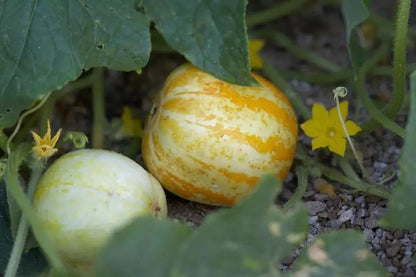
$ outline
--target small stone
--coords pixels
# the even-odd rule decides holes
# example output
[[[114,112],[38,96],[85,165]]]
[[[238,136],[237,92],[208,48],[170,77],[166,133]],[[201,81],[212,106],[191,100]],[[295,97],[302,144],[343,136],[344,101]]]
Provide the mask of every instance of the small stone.
[[[374,168],[380,169],[384,169],[388,167],[388,165],[386,163],[382,162],[374,162],[373,164]]]
[[[394,232],[394,237],[395,239],[399,239],[403,237],[403,233],[404,234],[402,230],[398,230]]]
[[[324,201],[329,199],[329,196],[325,194],[318,193],[314,195],[314,199],[318,201]]]
[[[334,219],[333,220],[329,220],[331,221],[329,222],[332,229],[340,229],[338,228],[342,225],[341,224],[338,220]]]
[[[387,247],[386,254],[390,257],[395,257],[399,252],[402,246],[402,244],[397,242],[393,243],[388,249]]]
[[[405,277],[412,277],[416,276],[416,272],[410,267],[408,267],[405,272],[404,272],[402,276]]]
[[[356,215],[358,217],[365,217],[367,215],[367,211],[364,209],[359,209]]]
[[[367,229],[367,228],[363,230],[363,231],[366,241],[372,241],[373,237],[374,239],[374,234],[372,230],[371,229]]]
[[[313,216],[309,217],[309,224],[313,224],[314,223],[318,220],[318,216],[314,215],[316,216]]]
[[[365,222],[365,226],[368,228],[373,229],[377,227],[378,227],[378,218],[374,217],[375,216],[370,216]]]
[[[392,234],[390,232],[386,231],[384,233],[386,237],[388,240],[392,240],[394,238]]]
[[[401,263],[404,265],[406,265],[413,262],[412,260],[412,256],[406,256],[402,259]]]
[[[377,237],[381,238],[383,234],[383,230],[381,228],[377,228],[376,231],[376,233]]]
[[[355,209],[353,208],[351,208],[345,211],[342,211],[342,213],[338,220],[340,223],[344,223],[348,221],[353,217]]]
[[[393,265],[397,267],[398,268],[400,268],[402,265],[398,258],[397,257],[393,257],[392,261]]]
[[[318,216],[322,218],[328,218],[328,212],[325,211],[317,213]]]
[[[315,215],[319,212],[320,212],[324,211],[326,207],[325,203],[317,201],[309,201],[305,203],[308,211],[310,215]]]
[[[363,226],[364,224],[364,220],[363,218],[355,217],[352,219],[352,224],[360,226]]]
[[[397,271],[398,271],[396,267],[392,266],[388,266],[387,269],[389,272],[393,273],[397,273]]]
[[[359,204],[363,203],[365,199],[365,197],[364,196],[360,196],[356,198],[355,197],[355,202]]]

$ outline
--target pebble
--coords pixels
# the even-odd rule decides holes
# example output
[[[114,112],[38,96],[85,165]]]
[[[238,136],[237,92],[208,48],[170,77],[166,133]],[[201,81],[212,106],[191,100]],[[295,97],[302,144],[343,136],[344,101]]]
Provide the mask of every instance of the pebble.
[[[310,215],[315,215],[320,212],[324,211],[326,207],[325,203],[317,201],[308,201],[305,203],[308,211]]]
[[[354,214],[355,209],[353,208],[351,208],[347,210],[343,212],[342,212],[341,216],[338,219],[338,220],[340,223],[344,223],[348,221],[350,221]]]
[[[359,217],[365,217],[367,215],[367,211],[364,209],[359,209],[357,212],[356,216]]]
[[[313,224],[318,220],[318,216],[314,215],[316,216],[313,216],[309,217],[309,224]]]
[[[393,246],[388,247],[386,250],[386,254],[390,257],[395,257],[399,252],[402,246],[402,244],[398,242],[396,242],[391,245]]]
[[[314,195],[314,199],[318,201],[324,201],[329,199],[329,196],[325,194],[317,193]]]
[[[372,241],[373,237],[374,239],[374,234],[372,230],[367,228],[363,230],[363,231],[366,241]]]
[[[416,276],[416,272],[413,270],[415,269],[413,269],[409,267],[410,268],[407,268],[403,274],[403,277],[412,277]]]
[[[355,199],[354,201],[359,204],[363,203],[365,199],[365,197],[364,196],[360,196],[356,198]]]

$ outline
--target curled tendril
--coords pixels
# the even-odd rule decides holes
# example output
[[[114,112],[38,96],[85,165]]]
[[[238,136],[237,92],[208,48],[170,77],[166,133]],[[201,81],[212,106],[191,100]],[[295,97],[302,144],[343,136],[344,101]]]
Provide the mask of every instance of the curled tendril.
[[[343,98],[347,96],[348,92],[347,88],[345,87],[336,87],[333,91],[334,95],[334,99],[339,97]]]
[[[73,143],[74,147],[78,149],[82,149],[85,148],[85,147],[88,142],[88,137],[82,132],[69,132],[65,134],[63,141],[70,141]]]

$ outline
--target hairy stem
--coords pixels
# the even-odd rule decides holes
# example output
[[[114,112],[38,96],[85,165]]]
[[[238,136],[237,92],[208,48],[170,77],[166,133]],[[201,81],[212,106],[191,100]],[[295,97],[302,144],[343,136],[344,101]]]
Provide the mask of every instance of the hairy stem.
[[[16,276],[17,271],[23,251],[27,235],[29,228],[29,224],[25,216],[21,216],[18,228],[17,233],[13,247],[5,273],[5,277],[12,277]],[[32,199],[35,190],[38,182],[43,172],[43,171],[41,166],[34,166],[28,186],[27,196],[29,200]]]
[[[401,107],[403,103],[403,99],[404,95],[406,78],[406,59],[407,37],[408,22],[409,18],[411,0],[400,0],[398,6],[394,44],[393,55],[393,93],[392,98],[390,103],[386,109],[386,114],[391,117],[397,114]]]
[[[370,68],[378,61],[384,56],[388,48],[386,44],[377,50],[375,54],[368,60],[363,64],[362,68],[358,71],[357,77],[354,83],[354,86],[359,97],[362,103],[372,117],[372,119],[362,124],[362,131],[360,135],[364,134],[370,131],[377,126],[377,122],[382,125],[386,128],[400,136],[404,138],[405,130],[396,123],[389,117],[380,110],[376,106],[371,99],[365,87],[365,75],[369,68]]]
[[[278,88],[282,90],[286,95],[291,103],[294,107],[297,113],[301,115],[304,119],[310,118],[311,114],[309,108],[304,104],[302,100],[297,94],[290,86],[279,74],[272,66],[265,62],[264,61],[263,68],[263,72],[272,82],[276,84]]]
[[[267,30],[257,31],[256,34],[257,34],[284,48],[298,58],[306,61],[326,71],[331,72],[337,72],[341,70],[341,67],[324,58],[320,57],[315,53],[304,49],[298,46],[288,37],[284,34],[280,32]]]
[[[104,85],[103,76],[104,72],[104,68],[95,68],[92,74],[94,75],[94,79],[92,87],[93,116],[92,145],[93,148],[103,148],[104,144],[104,136],[105,114],[105,104]]]
[[[9,159],[5,176],[6,186],[11,195],[16,201],[23,213],[22,216],[26,218],[30,224],[34,235],[46,256],[52,268],[59,272],[64,272],[65,268],[63,263],[60,258],[53,244],[45,232],[43,228],[32,209],[30,202],[24,192],[22,188],[18,179],[18,164],[14,156],[13,151],[9,155]]]
[[[257,25],[266,23],[273,20],[283,17],[289,14],[302,7],[308,0],[288,0],[284,2],[277,4],[262,11],[251,14],[246,17],[246,26],[251,27]]]
[[[307,183],[308,173],[306,169],[302,166],[298,166],[297,168],[296,166],[296,173],[298,181],[297,187],[295,192],[291,198],[287,201],[284,207],[285,212],[286,211],[290,209],[301,199],[305,192],[307,187]]]

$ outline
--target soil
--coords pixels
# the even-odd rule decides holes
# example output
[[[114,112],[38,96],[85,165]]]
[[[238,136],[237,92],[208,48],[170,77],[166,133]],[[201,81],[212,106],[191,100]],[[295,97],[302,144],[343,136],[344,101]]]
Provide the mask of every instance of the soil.
[[[310,178],[307,190],[303,197],[309,212],[310,229],[306,244],[311,242],[318,235],[329,230],[349,228],[363,232],[370,248],[393,276],[416,276],[416,267],[412,258],[416,248],[416,234],[397,230],[388,230],[378,226],[378,220],[386,209],[386,200],[374,196],[355,193],[337,183],[331,183],[336,188],[336,198],[318,192],[314,184],[314,179]],[[107,71],[105,88],[106,92],[106,113],[108,121],[108,130],[105,147],[122,153],[128,151],[130,140],[118,139],[112,135],[111,122],[120,117],[124,106],[132,108],[134,116],[144,119],[150,108],[152,98],[158,90],[169,73],[177,66],[185,62],[182,56],[174,54],[152,54],[150,61],[141,74]],[[330,60],[343,68],[350,68],[343,19],[339,10],[330,6],[314,5],[312,0],[310,6],[300,11],[271,23],[265,27],[282,31],[300,46]],[[389,187],[396,183],[399,172],[397,164],[401,151],[403,140],[397,136],[380,128],[370,134],[357,138],[356,144],[362,154],[367,172],[376,183],[395,173],[395,177],[385,184]],[[88,136],[91,129],[91,120],[90,95],[86,90],[62,97],[58,102],[54,124],[68,130],[84,131]],[[196,227],[200,225],[206,215],[219,208],[184,200],[167,192],[169,216]],[[305,62],[297,59],[282,48],[268,44],[262,52],[263,58],[279,69],[303,72],[317,71]],[[314,102],[322,103],[328,108],[333,107],[332,86],[319,86],[293,79],[289,79],[290,84],[310,108]],[[392,90],[391,78],[373,78],[368,81],[369,91],[374,98],[379,97],[381,93],[390,95]],[[281,205],[291,197],[296,187],[296,176],[291,172],[286,179],[283,190],[275,202]],[[379,1],[377,5],[373,5],[374,9],[385,16],[393,16],[395,1]],[[357,102],[355,92],[351,89],[347,98],[350,103],[350,114],[354,114]],[[256,10],[269,6],[275,1],[259,1],[249,5],[249,10]],[[296,253],[281,266],[283,271],[288,271],[296,258]],[[299,143],[310,149],[310,141],[300,130]],[[310,155],[323,160],[327,157],[324,151],[310,151]],[[406,113],[401,113],[394,119],[404,127],[406,120]],[[358,123],[368,118],[368,114],[360,108]],[[140,154],[137,150],[132,156],[137,162],[142,163]],[[385,57],[390,63],[392,57]],[[348,87],[350,84],[337,84]]]

